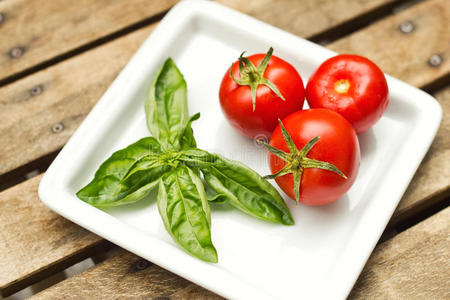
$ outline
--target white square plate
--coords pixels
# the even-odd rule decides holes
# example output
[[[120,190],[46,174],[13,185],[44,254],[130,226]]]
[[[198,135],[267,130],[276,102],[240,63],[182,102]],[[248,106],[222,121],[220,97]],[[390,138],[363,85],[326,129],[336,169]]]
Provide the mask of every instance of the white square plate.
[[[360,171],[355,184],[345,196],[333,204],[323,207],[297,206],[282,193],[291,210],[296,224],[292,226],[284,226],[261,221],[225,207],[216,206],[212,207],[212,237],[219,254],[219,264],[208,264],[190,256],[175,244],[165,230],[154,201],[148,200],[125,206],[101,210],[84,203],[75,196],[76,191],[89,182],[100,163],[117,150],[147,135],[143,105],[146,93],[155,73],[169,55],[173,58],[184,75],[187,82],[190,114],[201,111],[201,119],[192,125],[199,147],[243,162],[261,174],[268,174],[267,152],[233,130],[222,115],[218,99],[218,89],[224,72],[244,49],[250,53],[264,52],[272,45],[277,55],[292,63],[300,73],[305,83],[318,65],[336,53],[220,5],[204,1],[183,1],[171,10],[123,70],[51,165],[40,184],[39,196],[46,205],[59,214],[126,249],[225,297],[245,299],[319,299],[342,299],[347,296],[434,137],[441,119],[441,108],[433,97],[409,85],[387,76],[390,93],[390,106],[380,121],[368,132],[359,136],[362,158]]]

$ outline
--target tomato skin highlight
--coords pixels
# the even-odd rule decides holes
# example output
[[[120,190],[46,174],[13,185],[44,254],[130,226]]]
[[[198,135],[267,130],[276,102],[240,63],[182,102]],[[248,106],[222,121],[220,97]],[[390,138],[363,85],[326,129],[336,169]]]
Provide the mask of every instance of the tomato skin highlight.
[[[388,105],[388,87],[385,76],[378,66],[367,58],[356,55],[343,54],[335,56],[323,62],[310,78],[307,84],[306,91],[307,102],[311,108],[326,108],[337,112],[344,116],[353,126],[358,134],[369,130],[381,117],[386,110]]]
[[[245,136],[252,138],[264,135],[269,137],[278,123],[278,119],[281,119],[294,112],[302,109],[305,97],[305,92],[303,82],[301,77],[294,67],[287,62],[276,56],[272,55],[263,76],[276,86],[286,100],[284,101],[273,92],[269,87],[262,85],[258,85],[257,92],[255,109],[253,112],[253,107],[250,87],[245,85],[240,85],[233,81],[229,74],[229,68],[225,73],[220,86],[219,97],[222,110],[229,123],[238,131]],[[264,58],[265,54],[256,54],[246,57],[257,67]],[[232,72],[235,78],[241,78],[237,61],[233,63]]]
[[[360,166],[360,151],[357,136],[351,124],[338,113],[325,109],[311,109],[295,112],[282,120],[283,124],[292,138],[298,149],[302,149],[305,144],[316,136],[320,136],[319,140],[310,151],[306,157],[331,163],[347,176],[347,180],[337,174],[330,171],[316,168],[304,168],[300,186],[300,203],[314,206],[327,204],[335,201],[344,195],[354,183]],[[292,174],[286,174],[275,179],[280,188],[290,197],[295,200],[294,189],[294,179]],[[289,149],[282,135],[280,126],[277,126],[274,131],[270,140],[270,145],[283,151],[289,153]],[[269,161],[272,174],[278,172],[285,166],[285,162],[273,154],[269,152]]]

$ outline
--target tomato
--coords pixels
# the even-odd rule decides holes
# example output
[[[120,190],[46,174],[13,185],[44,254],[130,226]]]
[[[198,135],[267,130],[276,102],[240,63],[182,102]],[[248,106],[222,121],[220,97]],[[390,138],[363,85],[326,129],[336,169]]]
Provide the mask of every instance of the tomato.
[[[282,119],[291,113],[302,109],[304,102],[305,94],[303,82],[301,77],[292,65],[280,58],[272,55],[273,50],[271,47],[267,54],[257,54],[246,57],[240,56],[239,60],[232,64],[231,68],[227,70],[222,80],[219,93],[220,104],[225,115],[231,125],[243,135],[252,138],[262,135],[269,137],[278,123],[278,119]]]
[[[360,163],[360,151],[357,136],[351,124],[338,113],[325,109],[310,109],[293,113],[281,121],[274,131],[269,144],[262,142],[269,150],[269,161],[272,174],[266,178],[274,178],[282,190],[291,198],[308,205],[322,205],[333,202],[345,194],[353,184],[356,178]]]
[[[372,127],[381,117],[386,110],[388,105],[388,86],[384,75],[378,66],[367,58],[356,55],[338,55],[329,59],[322,63],[309,80],[306,89],[306,96],[308,103],[311,108],[327,108],[336,111],[345,117],[353,126],[358,134],[366,131]]]

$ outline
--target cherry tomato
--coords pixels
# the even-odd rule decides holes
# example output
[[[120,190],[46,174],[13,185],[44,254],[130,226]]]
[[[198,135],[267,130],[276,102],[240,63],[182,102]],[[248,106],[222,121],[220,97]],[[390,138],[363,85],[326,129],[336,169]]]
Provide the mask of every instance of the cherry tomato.
[[[270,140],[270,144],[265,144],[270,151],[269,156],[270,167],[273,175],[267,176],[269,178],[274,178],[282,190],[291,198],[308,205],[322,205],[333,202],[345,194],[353,184],[356,178],[360,163],[360,151],[357,136],[351,124],[338,113],[325,109],[310,109],[293,113],[281,121],[274,131]]]
[[[253,138],[262,135],[269,137],[278,123],[278,119],[282,119],[291,113],[302,109],[305,96],[304,86],[301,77],[292,65],[280,58],[272,55],[273,50],[271,47],[267,54],[257,54],[246,57],[240,56],[239,60],[232,64],[231,68],[226,72],[222,80],[219,93],[220,104],[224,113],[230,124],[242,134],[248,137]]]
[[[345,117],[353,126],[358,134],[366,131],[372,127],[381,117],[387,108],[388,104],[388,86],[384,75],[377,65],[368,59],[357,55],[338,55],[329,59],[322,63],[309,80],[306,89],[306,96],[308,103],[311,108],[327,108],[336,111]]]

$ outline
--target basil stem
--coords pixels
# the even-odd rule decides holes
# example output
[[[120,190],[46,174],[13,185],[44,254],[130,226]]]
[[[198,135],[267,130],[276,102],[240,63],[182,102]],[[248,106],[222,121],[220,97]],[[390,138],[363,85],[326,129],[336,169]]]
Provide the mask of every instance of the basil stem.
[[[148,93],[145,105],[147,124],[149,130],[153,137],[155,137],[165,149],[180,150],[180,138],[183,134],[188,120],[187,91],[186,83],[182,75],[172,59],[168,58],[157,75]]]
[[[190,254],[207,262],[218,262],[216,250],[211,241],[210,220],[210,211],[203,185],[201,179],[189,168],[185,166],[180,166],[161,178],[157,200],[158,208],[166,229],[170,233],[174,240]]]
[[[104,161],[96,172],[93,180],[79,191],[76,194],[80,199],[90,204],[98,207],[113,206],[134,202],[139,200],[146,196],[157,184],[160,177],[172,167],[168,164],[160,159],[161,148],[158,142],[152,137],[146,137],[136,142],[121,150],[115,152],[105,161]]]
[[[217,154],[211,154],[206,151],[198,149],[190,149],[192,150],[183,151],[180,157],[187,165],[198,167],[202,172],[207,183],[218,195],[210,198],[211,201],[219,203],[223,202],[224,198],[228,199],[230,204],[248,214],[262,219],[287,225],[293,225],[294,221],[287,206],[278,192],[270,183],[257,173],[240,162],[229,160]]]

